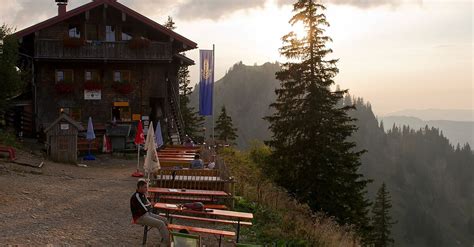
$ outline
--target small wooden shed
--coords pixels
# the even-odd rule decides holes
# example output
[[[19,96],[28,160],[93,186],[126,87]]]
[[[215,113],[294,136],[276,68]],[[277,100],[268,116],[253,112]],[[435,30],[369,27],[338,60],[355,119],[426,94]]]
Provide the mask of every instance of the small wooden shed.
[[[47,136],[48,144],[48,154],[52,160],[59,162],[72,163],[77,163],[77,146],[78,132],[85,130],[80,123],[74,120],[67,115],[63,113],[48,127],[44,130]]]

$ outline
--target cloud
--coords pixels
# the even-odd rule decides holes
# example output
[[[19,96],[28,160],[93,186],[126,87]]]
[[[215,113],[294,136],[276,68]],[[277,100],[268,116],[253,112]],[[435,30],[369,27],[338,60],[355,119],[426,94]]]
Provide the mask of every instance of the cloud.
[[[322,0],[324,4],[346,5],[348,5],[360,8],[369,8],[381,6],[398,6],[408,1],[406,0]],[[277,4],[280,5],[287,5],[295,3],[295,1],[293,0],[276,0]],[[416,1],[421,2],[421,0],[413,0]]]
[[[0,7],[0,14],[2,14],[3,20],[8,24],[15,27],[19,30],[35,24],[39,22],[47,19],[56,15],[57,15],[57,7],[54,1],[50,0],[18,0],[16,1],[10,0],[6,1],[2,1],[2,5]],[[76,7],[91,1],[87,0],[76,0],[70,2],[67,7],[68,10]]]
[[[224,0],[190,0],[178,6],[177,17],[181,19],[211,19],[216,20],[240,10],[244,10],[256,8],[263,7],[267,0],[234,0],[230,1]]]
[[[117,0],[121,3],[150,18],[166,20],[166,16],[170,15],[178,18],[184,20],[203,19],[218,20],[233,13],[239,11],[265,7],[263,6],[268,2],[274,2],[280,6],[293,4],[296,0],[158,0]],[[7,0],[4,4],[3,0],[0,11],[3,21],[20,29],[24,28],[56,15],[57,8],[53,0]],[[348,5],[363,8],[368,8],[382,6],[390,6],[395,7],[407,2],[417,1],[419,3],[423,0],[321,0],[327,4]],[[75,8],[92,0],[76,0],[68,2],[68,10]]]

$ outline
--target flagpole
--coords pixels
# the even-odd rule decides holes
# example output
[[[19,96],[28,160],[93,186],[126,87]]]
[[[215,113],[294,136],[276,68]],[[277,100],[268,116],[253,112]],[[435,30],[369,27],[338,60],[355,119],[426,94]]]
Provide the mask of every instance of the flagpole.
[[[212,100],[212,142],[214,146],[215,144],[214,127],[214,100],[215,102],[214,93],[215,75],[215,44],[213,44],[213,66],[212,70],[213,76],[213,81]]]

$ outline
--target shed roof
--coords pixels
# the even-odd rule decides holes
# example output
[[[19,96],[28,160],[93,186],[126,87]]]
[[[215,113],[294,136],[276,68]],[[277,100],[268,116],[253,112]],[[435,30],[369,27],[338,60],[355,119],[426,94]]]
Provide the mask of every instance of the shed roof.
[[[81,124],[70,117],[67,114],[63,113],[51,124],[51,125],[44,130],[45,134],[46,133],[57,124],[62,120],[64,120],[68,122],[74,126],[79,130],[77,131],[83,131],[85,130]]]

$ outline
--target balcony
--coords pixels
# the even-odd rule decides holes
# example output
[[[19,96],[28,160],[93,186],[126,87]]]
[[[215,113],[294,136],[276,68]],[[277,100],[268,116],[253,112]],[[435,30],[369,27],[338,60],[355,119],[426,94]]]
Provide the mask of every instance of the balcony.
[[[65,47],[63,40],[42,39],[36,40],[35,47],[35,58],[56,59],[75,59],[98,60],[147,60],[151,61],[162,60],[172,60],[171,47],[171,43],[163,42],[151,42],[149,47],[137,49],[131,49],[127,42],[114,42],[92,41],[86,41],[85,44],[77,47]]]

